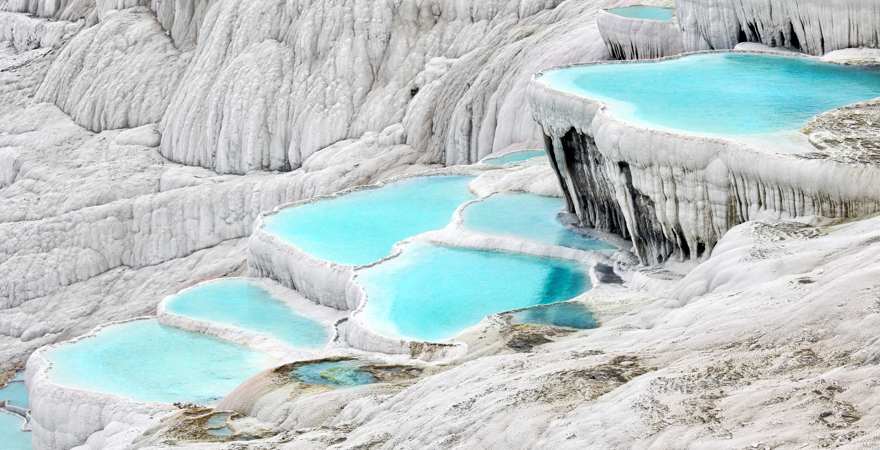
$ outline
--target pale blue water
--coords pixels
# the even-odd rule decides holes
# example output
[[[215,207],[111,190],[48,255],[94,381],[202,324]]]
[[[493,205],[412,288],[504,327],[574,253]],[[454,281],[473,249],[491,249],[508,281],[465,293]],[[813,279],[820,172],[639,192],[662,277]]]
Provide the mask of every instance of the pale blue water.
[[[388,185],[378,189],[359,191],[336,198],[288,208],[266,219],[266,230],[277,235],[301,249],[319,258],[347,265],[362,265],[374,262],[388,255],[395,243],[420,233],[445,227],[450,221],[452,214],[460,204],[473,198],[467,186],[473,177],[455,176],[436,176],[411,179]]]
[[[32,450],[31,437],[31,433],[21,431],[21,427],[23,423],[22,417],[1,411],[0,412],[0,448],[7,450]]]
[[[418,243],[410,246],[399,257],[359,272],[359,282],[367,292],[369,298],[363,313],[367,321],[381,333],[428,341],[438,341],[451,338],[466,328],[476,324],[487,315],[514,309],[566,300],[576,296],[590,287],[589,280],[578,265],[572,262],[505,253],[444,247]]]
[[[167,303],[167,308],[172,313],[197,319],[213,321],[260,333],[269,334],[296,347],[316,348],[325,345],[329,339],[326,329],[319,323],[294,312],[284,303],[259,286],[242,279],[221,279],[192,288],[181,293]]]
[[[804,58],[730,53],[715,53],[689,56],[672,60],[649,63],[603,64],[548,71],[542,79],[557,89],[605,101],[619,117],[651,126],[707,134],[734,135],[771,133],[798,129],[818,113],[856,102],[880,96],[880,70],[823,63]]]
[[[214,403],[246,379],[269,366],[271,362],[266,356],[243,347],[203,335],[160,325],[156,320],[141,320],[108,327],[99,332],[96,336],[61,346],[49,352],[48,357],[53,363],[50,375],[55,382],[73,387],[114,394],[142,401],[172,402]]]
[[[361,363],[354,361],[336,361],[334,362],[322,362],[303,365],[296,368],[293,372],[293,376],[304,383],[321,385],[340,386],[352,386],[368,384],[376,382],[375,377],[369,372],[361,369]]]
[[[598,325],[591,311],[584,305],[580,303],[566,302],[554,304],[538,306],[512,313],[513,323],[547,325],[580,329],[587,329],[596,328]]]
[[[568,229],[557,219],[557,214],[564,209],[563,199],[520,193],[505,193],[494,195],[482,201],[470,204],[464,211],[464,223],[465,227],[482,232],[503,235],[508,235],[539,242],[584,250],[613,250],[614,247],[602,241],[585,237]]]
[[[546,152],[543,150],[526,150],[522,151],[519,151],[508,153],[499,157],[487,158],[482,163],[495,166],[503,166],[517,164],[532,159],[546,156]]]
[[[19,372],[6,386],[0,389],[0,401],[5,400],[12,404],[23,408],[27,408],[29,403],[27,389],[23,379],[23,373]]]
[[[668,21],[672,19],[674,15],[674,9],[661,7],[647,6],[634,6],[608,9],[607,11],[613,14],[624,17],[636,19],[642,19],[664,21]]]

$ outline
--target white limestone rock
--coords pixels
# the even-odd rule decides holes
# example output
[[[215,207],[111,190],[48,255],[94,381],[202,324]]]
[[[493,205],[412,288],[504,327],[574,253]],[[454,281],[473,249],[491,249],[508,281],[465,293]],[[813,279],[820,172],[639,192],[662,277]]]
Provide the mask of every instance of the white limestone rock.
[[[158,130],[156,124],[149,124],[139,127],[126,130],[120,133],[115,139],[115,143],[118,145],[133,145],[147,147],[158,147],[161,139],[161,135]]]
[[[110,129],[138,127],[161,120],[187,62],[187,57],[178,51],[150,12],[144,9],[131,9],[112,13],[100,23],[77,34],[58,56],[36,95],[39,100],[54,103],[74,118],[77,123],[90,130],[98,132]]]
[[[855,47],[880,47],[880,4],[872,0],[781,0],[777,1],[757,0],[680,0],[676,3],[678,19],[686,33],[686,50],[696,50],[701,48],[722,49],[731,49],[741,42],[758,42],[774,47],[788,47],[813,55],[822,55],[828,52]]]

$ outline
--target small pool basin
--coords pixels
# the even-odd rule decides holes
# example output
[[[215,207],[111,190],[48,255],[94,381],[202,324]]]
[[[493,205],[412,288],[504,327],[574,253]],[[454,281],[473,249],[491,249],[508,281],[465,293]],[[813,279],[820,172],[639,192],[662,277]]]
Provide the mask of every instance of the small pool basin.
[[[491,234],[507,235],[538,242],[583,250],[614,250],[613,246],[603,241],[589,238],[564,227],[557,217],[564,207],[563,199],[520,193],[505,193],[494,195],[484,200],[470,204],[464,211],[464,226],[475,231]]]
[[[651,6],[637,5],[633,6],[607,9],[606,11],[612,14],[632,19],[663,21],[669,21],[673,19],[675,13],[673,8]]]
[[[564,302],[548,305],[542,305],[513,312],[511,316],[512,323],[517,324],[522,324],[545,325],[578,329],[591,329],[599,326],[592,313],[586,306],[581,303],[573,302]]]
[[[29,403],[27,389],[23,377],[23,372],[18,372],[16,375],[7,385],[0,389],[0,401],[6,401],[10,404],[22,408],[27,408]]]
[[[166,307],[168,312],[195,319],[211,321],[240,328],[249,331],[270,335],[294,347],[317,348],[324,346],[329,341],[329,334],[323,325],[297,313],[281,300],[274,297],[262,287],[249,280],[243,279],[221,279],[193,287],[182,292],[168,301]]]
[[[72,387],[117,395],[145,402],[188,402],[202,404],[210,404],[220,399],[247,378],[272,365],[272,361],[265,355],[218,339],[161,325],[155,320],[140,320],[106,327],[93,336],[56,347],[46,354],[52,365],[49,376],[53,382]]]
[[[397,242],[421,233],[445,227],[450,221],[452,214],[459,205],[473,198],[468,186],[473,177],[459,176],[433,176],[414,178],[387,185],[380,188],[358,191],[334,198],[288,208],[266,218],[265,230],[278,236],[315,257],[346,265],[363,265],[375,262],[386,256]]]
[[[0,448],[7,450],[32,450],[31,437],[31,433],[22,431],[23,418],[0,409],[0,443]]]
[[[355,386],[375,383],[376,379],[372,373],[362,368],[362,362],[351,360],[343,360],[341,361],[324,361],[300,365],[293,370],[291,375],[299,381],[308,384],[338,387]]]
[[[515,165],[530,160],[547,156],[545,150],[525,150],[523,151],[514,151],[500,156],[487,158],[481,162],[485,164],[495,166],[502,166]]]
[[[411,244],[399,257],[358,272],[358,280],[369,297],[361,314],[373,329],[384,335],[424,341],[440,341],[447,340],[491,314],[539,304],[545,304],[571,299],[590,288],[589,279],[579,264],[568,261],[489,251],[453,248],[422,243]]]

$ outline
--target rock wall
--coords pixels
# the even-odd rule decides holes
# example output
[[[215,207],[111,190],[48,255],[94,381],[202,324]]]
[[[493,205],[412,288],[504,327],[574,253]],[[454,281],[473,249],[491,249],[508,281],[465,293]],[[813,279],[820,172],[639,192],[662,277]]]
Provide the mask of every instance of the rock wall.
[[[328,5],[323,1],[296,2],[217,0],[80,0],[65,2],[53,0],[0,0],[0,10],[30,12],[39,16],[74,21],[85,28],[43,82],[41,100],[54,102],[90,130],[98,132],[131,123],[133,127],[159,116],[162,154],[173,161],[205,167],[221,173],[243,174],[255,170],[285,171],[297,169],[310,155],[337,142],[397,126],[402,141],[423,153],[422,162],[471,163],[513,143],[540,142],[540,132],[522,108],[529,108],[523,91],[531,74],[545,66],[606,57],[589,39],[596,34],[592,18],[603,4],[556,0],[461,2],[407,0],[403,2],[350,0]],[[85,83],[86,79],[103,77],[118,70],[123,74],[110,85],[120,89],[149,90],[141,99],[147,104],[135,112],[128,97],[118,108],[119,91]],[[66,67],[83,60],[101,64],[81,69]],[[126,21],[112,12],[134,7],[143,9],[126,12]],[[574,45],[586,38],[591,45]]]
[[[176,89],[188,59],[178,51],[150,12],[143,7],[113,12],[98,24],[77,34],[60,53],[37,93],[38,100],[55,103],[81,125],[93,131],[136,127],[160,121],[170,100],[168,94]]]
[[[676,55],[684,52],[685,48],[684,36],[678,23],[673,21],[644,20],[629,18],[603,11],[597,17],[597,26],[613,58],[622,60],[637,59],[651,59]]]
[[[869,0],[677,0],[678,19],[686,35],[686,50],[698,50],[707,47],[713,49],[731,49],[741,42],[758,42],[771,46],[792,48],[814,55],[822,55],[831,51],[854,47],[880,47],[880,3]]]
[[[598,102],[554,90],[537,78],[529,91],[535,118],[544,128],[547,144],[571,209],[583,225],[619,234],[630,239],[643,263],[659,263],[671,258],[696,259],[707,257],[722,234],[737,224],[764,217],[785,218],[817,216],[843,219],[861,217],[880,211],[880,169],[873,166],[856,166],[780,152],[783,140],[772,137],[764,141],[736,141],[685,135],[644,128],[618,120]],[[805,137],[799,136],[805,152],[811,148]]]

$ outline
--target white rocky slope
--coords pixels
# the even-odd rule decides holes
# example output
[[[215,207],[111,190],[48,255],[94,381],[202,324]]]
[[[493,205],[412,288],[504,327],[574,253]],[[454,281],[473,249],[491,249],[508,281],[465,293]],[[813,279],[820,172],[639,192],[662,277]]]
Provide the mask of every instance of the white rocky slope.
[[[153,309],[129,291],[138,284],[100,282],[107,273],[122,273],[135,278],[140,271],[179,270],[176,264],[205,249],[228,248],[228,254],[212,256],[236,267],[242,256],[223,244],[249,236],[254,218],[276,205],[424,169],[424,162],[469,162],[514,142],[527,142],[539,135],[525,101],[525,87],[534,72],[551,66],[607,57],[593,19],[599,7],[621,5],[622,1],[587,2],[495,1],[468,7],[466,2],[341,3],[325,12],[337,21],[321,21],[321,2],[285,6],[278,12],[272,2],[157,2],[117,12],[127,2],[69,2],[0,0],[0,10],[29,11],[53,21],[16,12],[3,12],[22,32],[0,35],[0,306],[0,364],[5,368],[20,362],[39,345],[80,333],[125,314],[104,312],[106,297],[131,306],[131,318]],[[174,103],[205,100],[187,95],[198,88],[196,65],[216,76],[231,61],[260,61],[260,79],[274,84],[291,73],[265,71],[264,51],[289,50],[283,39],[292,25],[276,23],[259,35],[261,13],[275,12],[288,19],[307,10],[311,21],[300,16],[303,36],[343,33],[355,12],[393,23],[393,30],[330,41],[295,42],[325,59],[311,62],[299,53],[289,55],[301,85],[334,85],[333,95],[309,97],[295,105],[303,111],[333,110],[342,98],[362,98],[357,108],[363,119],[341,114],[323,129],[313,114],[273,118],[271,123],[301,129],[313,144],[302,167],[289,173],[253,172],[237,177],[173,163],[158,152],[185,152],[201,147],[182,142],[179,147],[169,146],[169,137],[186,135],[214,141],[226,132],[198,121],[249,113],[260,116],[253,120],[234,120],[237,129],[226,136],[255,151],[227,153],[225,161],[241,161],[273,147],[256,145],[282,137],[255,106],[283,103],[274,89],[252,91],[248,73],[231,71],[223,96],[211,90],[216,106],[190,104],[181,110]],[[341,82],[352,73],[333,72],[352,58],[372,68],[364,71],[368,86]],[[69,314],[68,292],[91,292],[81,303],[93,305],[89,314]],[[197,282],[169,275],[175,282],[161,288],[162,295]],[[309,146],[291,145],[286,134],[285,146],[298,151]],[[103,128],[144,125],[127,131]]]

